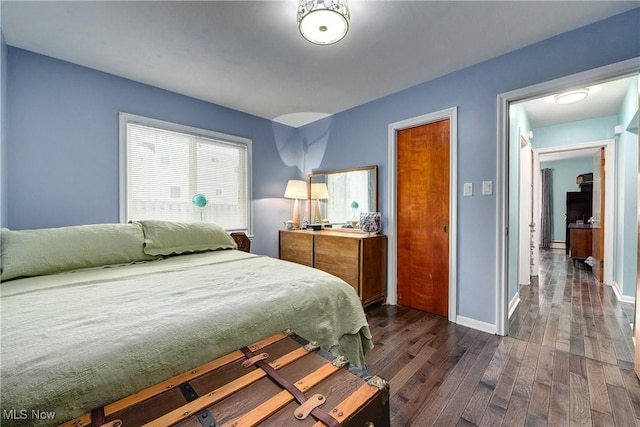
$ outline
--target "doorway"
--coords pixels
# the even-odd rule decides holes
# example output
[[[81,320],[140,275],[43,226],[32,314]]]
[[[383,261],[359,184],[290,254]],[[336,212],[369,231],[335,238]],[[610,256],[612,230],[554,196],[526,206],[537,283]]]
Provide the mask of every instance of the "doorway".
[[[497,301],[496,306],[496,332],[500,335],[506,335],[508,331],[509,299],[511,272],[510,266],[517,262],[518,255],[510,250],[515,239],[517,245],[517,233],[509,233],[509,220],[517,210],[517,197],[515,197],[516,208],[514,212],[514,193],[509,189],[513,187],[509,181],[513,166],[510,162],[513,158],[507,142],[511,139],[509,109],[511,103],[531,98],[543,98],[549,94],[560,93],[569,88],[576,88],[588,86],[598,82],[610,81],[618,78],[637,74],[637,59],[626,61],[521,89],[498,95],[498,174],[497,178],[498,198],[498,227],[500,231],[498,239],[497,281],[496,288]],[[607,263],[605,258],[605,277]],[[611,243],[609,247],[614,248]]]
[[[611,284],[613,276],[614,215],[616,209],[614,197],[615,180],[597,180],[593,173],[594,179],[581,185],[576,183],[565,188],[561,194],[557,190],[552,194],[553,218],[555,232],[551,248],[562,249],[568,257],[573,249],[570,238],[570,225],[578,222],[578,226],[588,225],[595,216],[593,212],[597,199],[602,203],[602,220],[591,228],[594,235],[599,227],[602,235],[598,242],[606,243],[607,249],[606,253],[601,246],[598,255],[589,248],[588,255],[601,261],[607,265],[607,274],[596,275],[597,282]],[[578,173],[587,172],[587,176],[593,170],[595,158],[600,153],[600,158],[616,158],[616,146],[614,138],[540,149],[533,151],[538,167],[533,170],[539,176],[535,179],[539,188],[541,168],[552,168],[551,180],[565,179],[578,180]],[[616,176],[615,162],[611,161],[606,165],[607,175]],[[535,202],[538,207],[542,200],[541,189],[536,188]],[[564,232],[565,242],[559,242],[554,240]],[[604,165],[600,165],[601,161],[597,160],[598,165],[604,169]],[[605,228],[607,230],[606,241],[604,237]],[[541,218],[539,207],[537,217]],[[558,217],[564,216],[562,223]],[[579,256],[575,258],[585,261]],[[563,173],[563,168],[569,171]],[[573,176],[568,172],[573,171]]]
[[[448,135],[446,143],[449,152],[448,163],[448,195],[449,205],[447,214],[448,222],[438,227],[442,232],[447,225],[446,232],[447,247],[444,261],[448,268],[448,277],[445,281],[445,288],[447,293],[446,316],[450,321],[456,322],[460,320],[457,315],[457,298],[456,288],[457,278],[457,234],[457,107],[448,109],[394,123],[389,125],[389,216],[388,220],[389,234],[388,277],[387,300],[389,304],[398,304],[398,285],[399,271],[398,256],[401,245],[411,245],[412,241],[399,237],[399,218],[398,213],[400,208],[398,187],[399,177],[398,135],[404,130],[443,121],[448,129]]]

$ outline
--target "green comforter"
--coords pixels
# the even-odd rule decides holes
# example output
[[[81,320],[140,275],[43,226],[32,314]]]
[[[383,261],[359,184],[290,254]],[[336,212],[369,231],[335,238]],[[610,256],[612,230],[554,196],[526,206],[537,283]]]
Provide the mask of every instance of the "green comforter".
[[[237,251],[219,251],[199,254],[179,256],[149,263],[73,272],[4,282],[1,286],[1,389],[2,425],[37,424],[35,414],[55,413],[55,419],[41,424],[59,423],[121,398],[251,343],[289,328],[335,353],[347,356],[352,363],[364,367],[364,352],[372,347],[370,332],[359,300],[353,289],[341,280],[321,271],[263,256],[256,256]],[[14,420],[26,413],[27,420]]]

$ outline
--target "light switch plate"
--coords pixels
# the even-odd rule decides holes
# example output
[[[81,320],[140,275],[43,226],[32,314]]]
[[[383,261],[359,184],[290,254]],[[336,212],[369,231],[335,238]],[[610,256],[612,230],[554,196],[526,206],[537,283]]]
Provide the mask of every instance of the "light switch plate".
[[[472,196],[473,194],[473,184],[471,183],[464,183],[463,186],[463,195],[466,196]]]
[[[483,181],[482,188],[482,194],[485,195],[491,195],[492,193],[492,181]]]

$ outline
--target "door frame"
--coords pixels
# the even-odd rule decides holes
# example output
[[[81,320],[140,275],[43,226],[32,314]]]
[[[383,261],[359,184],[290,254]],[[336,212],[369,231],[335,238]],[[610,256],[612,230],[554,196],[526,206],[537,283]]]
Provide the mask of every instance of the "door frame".
[[[537,150],[532,147],[532,165],[533,169],[532,174],[532,206],[534,222],[535,223],[533,235],[533,255],[532,276],[535,277],[539,276],[539,271],[540,259],[539,255],[540,249],[541,234],[542,188],[542,176],[540,168],[540,160]]]
[[[457,323],[457,206],[457,106],[397,122],[388,125],[388,159],[389,169],[388,178],[389,200],[388,237],[388,266],[387,289],[387,303],[397,305],[397,222],[396,218],[397,200],[397,132],[406,129],[448,119],[450,124],[450,142],[449,146],[450,156],[450,191],[449,222],[450,226],[449,239],[449,299],[448,320]]]
[[[532,171],[533,147],[527,136],[520,129],[518,130],[520,151],[519,155],[520,169],[518,180],[519,189],[518,212],[519,227],[518,228],[518,260],[517,275],[518,287],[522,285],[530,285],[532,275],[531,255],[532,251],[531,244],[531,211],[533,207],[531,200],[533,182],[531,177]],[[522,152],[526,149],[526,155]],[[515,309],[515,306],[509,310]]]
[[[508,191],[509,149],[509,107],[510,103],[530,98],[540,97],[551,93],[584,86],[638,72],[638,61],[640,57],[630,59],[530,86],[499,94],[497,98],[497,160],[496,183],[497,195],[496,200],[497,222],[496,245],[497,250],[496,265],[496,311],[495,315],[496,329],[496,334],[505,336],[508,332],[508,248],[508,217],[509,211],[508,206],[509,196]]]

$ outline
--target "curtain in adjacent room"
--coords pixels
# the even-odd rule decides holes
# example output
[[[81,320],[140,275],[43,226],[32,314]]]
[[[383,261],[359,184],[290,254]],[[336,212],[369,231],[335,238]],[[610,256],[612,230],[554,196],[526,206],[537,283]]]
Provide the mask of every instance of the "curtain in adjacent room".
[[[550,248],[551,246],[552,235],[551,230],[551,208],[552,192],[551,183],[552,169],[546,168],[541,170],[542,182],[541,188],[542,192],[541,213],[541,225],[540,248]]]

